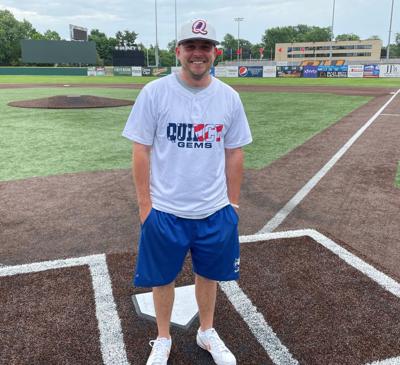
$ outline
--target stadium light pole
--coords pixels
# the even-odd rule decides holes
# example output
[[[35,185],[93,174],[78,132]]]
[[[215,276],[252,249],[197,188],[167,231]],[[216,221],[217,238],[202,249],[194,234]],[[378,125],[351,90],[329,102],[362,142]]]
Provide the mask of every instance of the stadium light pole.
[[[237,17],[233,20],[236,21],[238,25],[238,46],[237,55],[238,65],[240,62],[240,22],[244,20],[244,18],[242,17]]]
[[[155,53],[155,64],[157,68],[159,65],[159,61],[158,44],[158,32],[157,15],[157,0],[155,0],[155,26],[156,36]]]
[[[177,47],[177,0],[175,0],[175,47]],[[178,59],[176,53],[175,54],[175,64],[177,68],[178,65]]]
[[[334,24],[335,8],[335,0],[333,0],[332,18],[331,27],[331,32],[330,49],[330,53],[329,58],[331,61],[332,57],[332,50],[333,34]]]
[[[392,0],[391,9],[390,23],[389,28],[388,42],[387,46],[386,59],[389,60],[390,50],[391,33],[392,23],[393,12],[394,4],[394,0]]]

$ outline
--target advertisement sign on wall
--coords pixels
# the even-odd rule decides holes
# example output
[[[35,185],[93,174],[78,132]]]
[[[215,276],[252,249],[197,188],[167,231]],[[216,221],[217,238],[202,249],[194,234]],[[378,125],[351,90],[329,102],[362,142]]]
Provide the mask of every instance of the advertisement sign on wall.
[[[299,66],[278,66],[277,69],[277,77],[301,77],[302,75],[303,67]]]
[[[400,64],[387,64],[383,65],[380,65],[379,68],[380,70],[379,77],[385,77],[383,78],[392,77],[400,77]]]
[[[87,76],[96,76],[96,68],[94,67],[88,67],[87,72]]]
[[[119,76],[130,76],[132,75],[132,71],[131,66],[114,66],[114,75]]]
[[[318,70],[317,66],[305,66],[303,70],[303,77],[306,78],[317,78],[318,76]]]
[[[96,76],[104,76],[106,75],[105,68],[103,67],[96,67]]]
[[[149,67],[142,67],[142,76],[151,76],[151,68]]]
[[[132,69],[132,74],[130,75],[135,76],[142,76],[142,67],[138,66],[133,66]]]
[[[362,78],[364,73],[364,65],[348,65],[348,77],[351,78]]]
[[[152,76],[155,76],[160,77],[165,76],[171,73],[171,68],[169,67],[155,67],[153,68],[152,69]]]
[[[318,77],[323,78],[346,78],[347,76],[347,69],[348,71],[347,65],[343,66],[334,66],[330,65],[332,66],[319,66],[317,67],[318,73]]]
[[[226,69],[226,77],[236,77],[237,79],[238,75],[238,67],[236,66],[227,66]]]
[[[263,77],[276,77],[276,66],[263,66]]]
[[[215,77],[226,77],[226,73],[227,73],[226,67],[222,66],[219,66],[215,67]]]
[[[379,66],[375,64],[370,64],[372,65],[364,65],[364,72],[363,76],[367,78],[378,78],[380,70],[379,71]]]
[[[239,66],[238,72],[238,76],[241,77],[262,77],[263,75],[263,67],[261,66]]]

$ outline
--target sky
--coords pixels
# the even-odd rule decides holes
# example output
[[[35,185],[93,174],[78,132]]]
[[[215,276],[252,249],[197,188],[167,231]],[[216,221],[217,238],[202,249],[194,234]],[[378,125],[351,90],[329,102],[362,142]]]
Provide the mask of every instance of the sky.
[[[147,46],[156,44],[156,32],[157,34],[159,47],[165,49],[169,41],[175,39],[175,0],[98,0],[94,1],[70,0],[66,1],[58,0],[0,0],[0,10],[9,9],[18,20],[27,19],[41,34],[48,29],[57,31],[62,38],[69,40],[69,23],[90,29],[98,29],[110,37],[120,30],[135,31],[138,35],[137,42]],[[203,18],[214,24],[217,31],[217,38],[221,41],[227,32],[237,37],[239,24],[233,20],[238,17],[245,18],[240,23],[240,38],[248,40],[253,43],[260,43],[267,28],[303,24],[322,27],[330,27],[332,22],[333,0],[230,0],[217,1],[205,0],[200,1],[186,0],[176,0],[178,30],[181,23],[197,18]],[[354,33],[365,39],[373,35],[378,35],[386,46],[388,39],[392,0],[335,0],[335,11],[333,31],[335,35],[346,33]],[[394,43],[395,34],[400,32],[400,0],[394,0],[391,43]],[[155,8],[157,2],[157,32],[156,31]]]

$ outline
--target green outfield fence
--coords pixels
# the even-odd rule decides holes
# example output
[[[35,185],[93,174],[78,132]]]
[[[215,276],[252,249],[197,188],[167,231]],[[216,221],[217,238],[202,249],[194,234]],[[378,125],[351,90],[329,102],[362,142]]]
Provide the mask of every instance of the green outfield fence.
[[[88,72],[88,67],[0,67],[0,75],[24,75],[53,76],[87,76]]]

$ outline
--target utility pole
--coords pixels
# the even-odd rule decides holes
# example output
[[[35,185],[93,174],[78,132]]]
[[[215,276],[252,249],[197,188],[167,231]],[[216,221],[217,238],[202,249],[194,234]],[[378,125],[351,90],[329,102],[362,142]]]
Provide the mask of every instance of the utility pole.
[[[156,36],[155,53],[155,66],[158,67],[159,65],[159,61],[158,44],[158,32],[157,15],[157,0],[155,0],[155,26]]]
[[[333,6],[332,15],[331,30],[331,34],[330,47],[330,51],[329,58],[331,61],[332,57],[332,48],[333,36],[334,24],[335,8],[335,0],[333,0]]]
[[[177,47],[177,0],[175,0],[175,47]],[[176,53],[175,55],[175,64],[177,68],[178,65],[178,59]]]
[[[389,27],[389,31],[388,40],[386,56],[386,60],[389,60],[390,50],[391,33],[392,23],[393,12],[394,4],[394,0],[392,0],[391,9],[390,23]]]
[[[240,62],[240,53],[241,55],[240,48],[240,22],[244,20],[244,18],[242,17],[237,17],[233,19],[238,23],[238,42],[237,57],[238,65]]]

